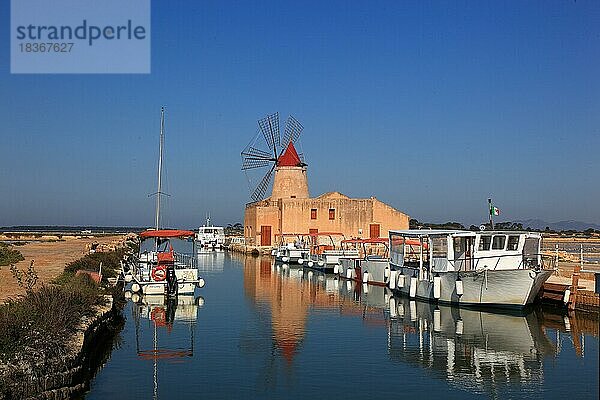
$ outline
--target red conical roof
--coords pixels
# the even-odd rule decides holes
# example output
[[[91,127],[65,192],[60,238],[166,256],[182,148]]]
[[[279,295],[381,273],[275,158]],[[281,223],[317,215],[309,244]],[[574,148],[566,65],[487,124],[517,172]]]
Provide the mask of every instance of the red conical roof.
[[[302,165],[300,158],[292,142],[290,142],[283,154],[279,157],[277,162],[277,166],[284,166],[293,167]]]

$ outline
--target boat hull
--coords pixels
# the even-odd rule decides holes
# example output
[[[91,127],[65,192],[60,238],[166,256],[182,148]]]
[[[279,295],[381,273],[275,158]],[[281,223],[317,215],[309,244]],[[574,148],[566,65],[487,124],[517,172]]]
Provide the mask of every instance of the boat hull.
[[[353,280],[357,282],[366,283],[374,285],[385,286],[388,284],[390,275],[390,265],[388,260],[364,260],[344,258],[340,259],[339,270],[338,272],[342,278]]]
[[[198,279],[198,269],[176,269],[175,273],[178,283],[178,294],[194,294],[196,287],[196,282]],[[164,295],[166,290],[166,281],[155,281],[151,279],[136,279],[136,281],[140,286],[143,294],[148,295]]]
[[[293,249],[283,248],[285,249],[280,249],[276,251],[275,258],[276,262],[280,263],[295,264],[300,264],[300,260],[305,261],[308,257],[307,250],[303,249]]]
[[[390,274],[390,266],[389,261],[381,259],[383,260],[361,260],[360,265],[361,274],[362,282],[371,284],[376,285],[384,286],[388,283]]]
[[[531,269],[491,270],[460,272],[446,272],[437,274],[439,284],[435,287],[434,279],[418,279],[418,270],[411,268],[396,268],[396,283],[395,292],[408,297],[450,304],[495,306],[500,307],[513,307],[522,308],[532,303],[544,282],[549,278],[553,271],[549,270],[536,271]],[[462,283],[462,296],[460,292],[460,284],[456,285],[459,279]]]
[[[340,276],[345,279],[354,280],[358,280],[357,275],[355,269],[356,265],[361,261],[357,259],[347,258],[340,258],[340,266],[338,272]]]

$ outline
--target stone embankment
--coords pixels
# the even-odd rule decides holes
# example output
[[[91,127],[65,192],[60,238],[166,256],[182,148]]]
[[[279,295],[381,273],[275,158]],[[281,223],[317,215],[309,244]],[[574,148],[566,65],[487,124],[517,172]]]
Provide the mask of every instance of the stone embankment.
[[[32,356],[36,349],[28,349],[28,355],[12,360],[5,364],[0,364],[0,399],[52,399],[59,400],[71,398],[75,394],[84,391],[87,387],[91,378],[100,364],[112,347],[112,340],[121,323],[120,311],[116,308],[111,295],[105,295],[106,304],[98,307],[94,315],[90,317],[83,317],[79,325],[71,337],[64,339],[68,345],[67,350],[58,357],[47,358],[46,354],[37,354]]]
[[[227,248],[231,251],[245,254],[249,254],[257,256],[261,256],[266,255],[270,256],[272,251],[273,247],[269,246],[251,246],[243,244],[230,244]]]
[[[270,257],[273,246],[257,246],[247,245],[245,242],[244,237],[238,236],[230,236],[226,238],[225,245],[226,249],[236,253],[249,254],[256,256],[269,255]]]

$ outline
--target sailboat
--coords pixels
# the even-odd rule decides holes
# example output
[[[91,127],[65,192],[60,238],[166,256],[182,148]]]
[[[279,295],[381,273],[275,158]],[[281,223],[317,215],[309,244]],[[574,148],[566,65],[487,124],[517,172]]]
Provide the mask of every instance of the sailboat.
[[[160,215],[161,208],[162,184],[163,151],[164,143],[164,107],[161,108],[160,141],[158,167],[158,184],[155,220],[155,228],[146,230],[139,235],[140,243],[140,253],[125,279],[132,282],[130,287],[132,292],[145,295],[166,295],[173,296],[179,294],[193,294],[196,288],[202,288],[205,284],[204,279],[199,276],[195,251],[194,232],[186,230],[162,229]],[[191,251],[184,250],[191,247]]]

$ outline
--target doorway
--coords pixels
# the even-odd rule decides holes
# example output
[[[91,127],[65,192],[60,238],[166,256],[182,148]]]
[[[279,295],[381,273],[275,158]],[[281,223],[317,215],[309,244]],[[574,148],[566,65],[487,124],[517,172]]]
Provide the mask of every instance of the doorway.
[[[271,246],[271,226],[261,226],[261,246]]]

